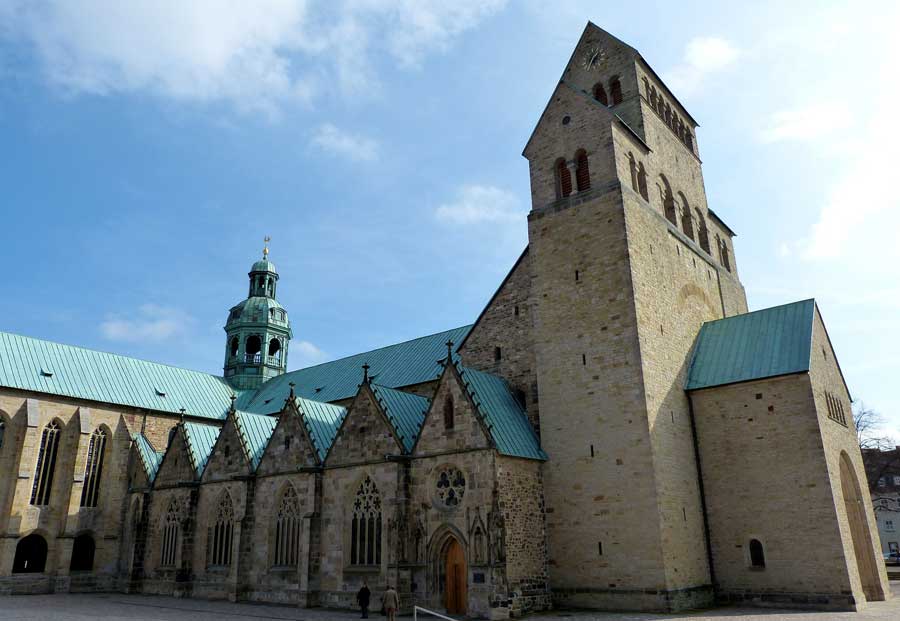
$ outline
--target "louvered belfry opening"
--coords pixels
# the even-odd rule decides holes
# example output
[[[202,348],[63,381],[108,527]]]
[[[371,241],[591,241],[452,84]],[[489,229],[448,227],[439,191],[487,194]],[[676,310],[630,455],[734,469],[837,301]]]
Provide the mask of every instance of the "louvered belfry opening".
[[[571,174],[564,159],[560,157],[555,166],[556,170],[557,190],[558,198],[568,197],[572,192],[572,183]]]
[[[42,434],[34,478],[30,504],[40,506],[49,505],[52,489],[53,477],[55,468],[61,428],[59,422],[54,420],[45,427]]]
[[[80,505],[84,507],[96,507],[98,503],[107,436],[103,429],[99,428],[93,432],[89,444],[87,461],[85,469],[84,482]]]
[[[581,149],[576,154],[575,160],[576,162],[576,174],[577,190],[580,192],[590,189],[590,176],[588,158],[585,150]]]

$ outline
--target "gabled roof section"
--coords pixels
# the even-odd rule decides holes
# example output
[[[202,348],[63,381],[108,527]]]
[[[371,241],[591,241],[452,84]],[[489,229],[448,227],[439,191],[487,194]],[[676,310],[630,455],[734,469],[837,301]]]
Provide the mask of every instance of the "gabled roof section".
[[[512,393],[508,385],[502,378],[457,364],[457,369],[472,400],[483,417],[485,423],[488,427],[497,450],[503,455],[533,459],[546,460],[547,456],[543,450],[522,406]]]
[[[431,401],[424,397],[377,385],[372,383],[371,388],[379,403],[401,440],[406,454],[411,451],[417,438]]]
[[[320,461],[324,460],[332,445],[343,420],[347,413],[347,408],[303,398],[297,397],[294,402],[301,414]]]
[[[296,395],[319,402],[332,402],[354,397],[362,380],[362,364],[369,364],[372,380],[385,387],[396,388],[417,384],[437,379],[442,370],[440,360],[446,357],[446,342],[450,340],[457,344],[461,342],[473,326],[469,325],[431,335],[291,372],[269,380],[256,393],[242,394],[236,403],[237,409],[262,414],[272,414],[280,411],[290,392],[289,383],[294,382]]]
[[[255,473],[266,447],[278,422],[276,417],[239,411],[235,411],[235,422],[241,440],[251,465],[251,471]]]
[[[220,420],[225,418],[233,391],[223,378],[204,373],[93,350],[8,333],[0,332],[0,386],[17,389],[178,414],[183,407],[189,415]]]
[[[201,424],[189,422],[183,423],[183,432],[193,467],[198,479],[202,474],[210,456],[221,429],[217,426]]]
[[[693,390],[809,371],[815,304],[813,298],[802,301],[704,323],[698,335],[685,389]]]
[[[132,438],[144,469],[150,482],[153,483],[164,455],[164,452],[157,451],[149,440],[142,434],[134,434]]]

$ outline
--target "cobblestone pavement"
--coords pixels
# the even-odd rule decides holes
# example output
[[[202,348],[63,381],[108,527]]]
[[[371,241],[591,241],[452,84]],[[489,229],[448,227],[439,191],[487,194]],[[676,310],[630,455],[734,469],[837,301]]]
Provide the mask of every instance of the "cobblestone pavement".
[[[60,594],[52,595],[0,597],[0,620],[69,621],[95,620],[110,621],[241,621],[274,620],[316,621],[358,619],[359,613],[355,612],[245,604],[149,596],[108,594],[98,595],[77,595]],[[679,614],[609,613],[562,611],[530,616],[535,621],[644,621],[667,620],[711,621],[737,618],[744,621],[900,621],[900,582],[892,582],[894,598],[889,601],[870,604],[862,613],[835,613],[737,608],[728,607],[714,610]],[[371,616],[375,620],[384,619],[376,612]]]

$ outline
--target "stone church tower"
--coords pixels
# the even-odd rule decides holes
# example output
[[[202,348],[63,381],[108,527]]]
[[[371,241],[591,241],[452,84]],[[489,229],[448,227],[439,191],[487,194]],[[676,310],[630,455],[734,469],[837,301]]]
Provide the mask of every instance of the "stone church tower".
[[[248,298],[231,308],[224,330],[227,334],[224,376],[236,390],[249,390],[259,388],[265,381],[285,373],[287,367],[288,345],[292,335],[290,324],[286,310],[276,300],[276,290],[279,277],[274,264],[268,260],[268,247],[265,247],[263,259],[253,264],[249,273],[249,283]]]

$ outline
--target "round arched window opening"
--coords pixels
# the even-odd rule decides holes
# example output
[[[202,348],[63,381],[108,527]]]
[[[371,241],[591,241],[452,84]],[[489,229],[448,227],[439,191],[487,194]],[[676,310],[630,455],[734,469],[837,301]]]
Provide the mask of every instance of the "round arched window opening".
[[[760,569],[765,568],[765,557],[762,543],[756,539],[751,539],[749,543],[749,548],[751,567]]]
[[[439,471],[436,482],[436,496],[439,503],[445,507],[450,508],[458,506],[462,501],[465,494],[466,486],[466,481],[465,476],[459,468],[451,467],[445,467]]]

